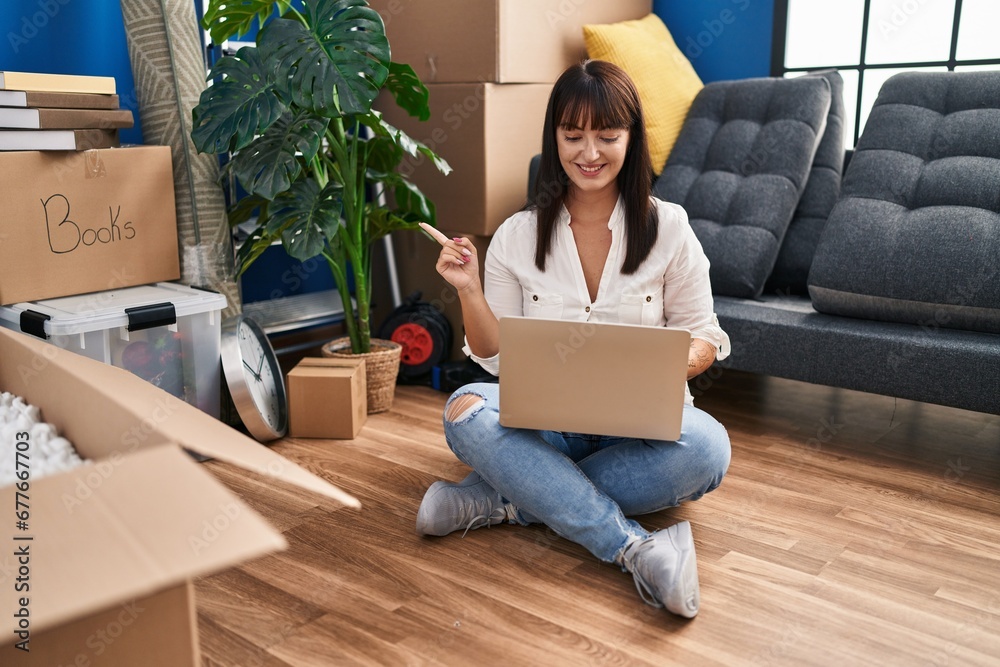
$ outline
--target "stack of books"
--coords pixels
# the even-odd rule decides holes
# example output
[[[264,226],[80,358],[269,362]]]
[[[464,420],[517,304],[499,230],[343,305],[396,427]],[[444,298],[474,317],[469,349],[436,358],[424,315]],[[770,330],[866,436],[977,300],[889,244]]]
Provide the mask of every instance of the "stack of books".
[[[78,151],[119,146],[119,129],[132,127],[134,122],[131,110],[120,109],[114,77],[44,74],[0,71],[0,151],[39,150],[67,150]]]

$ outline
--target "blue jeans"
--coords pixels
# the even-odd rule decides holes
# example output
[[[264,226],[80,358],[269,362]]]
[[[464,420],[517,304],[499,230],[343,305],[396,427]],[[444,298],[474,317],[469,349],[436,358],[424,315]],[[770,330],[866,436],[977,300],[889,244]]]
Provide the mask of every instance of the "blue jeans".
[[[516,509],[519,524],[544,523],[561,536],[584,546],[602,561],[615,563],[627,544],[634,539],[647,537],[650,533],[625,515],[646,514],[698,498],[719,486],[731,460],[730,440],[724,427],[710,415],[692,406],[684,406],[681,437],[676,441],[661,441],[509,428],[499,425],[499,387],[492,383],[474,383],[458,389],[449,400],[449,404],[463,394],[474,394],[484,401],[456,421],[443,420],[447,444],[462,462],[469,465]]]

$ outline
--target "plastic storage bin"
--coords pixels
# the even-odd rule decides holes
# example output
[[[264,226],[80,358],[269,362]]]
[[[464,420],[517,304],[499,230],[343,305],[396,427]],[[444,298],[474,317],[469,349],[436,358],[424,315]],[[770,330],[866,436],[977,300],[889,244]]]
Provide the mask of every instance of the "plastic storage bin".
[[[0,308],[0,325],[43,338],[60,347],[130,371],[218,419],[220,410],[221,370],[220,358],[221,336],[221,311],[228,303],[222,294],[171,283],[158,283],[148,285],[12,305]]]

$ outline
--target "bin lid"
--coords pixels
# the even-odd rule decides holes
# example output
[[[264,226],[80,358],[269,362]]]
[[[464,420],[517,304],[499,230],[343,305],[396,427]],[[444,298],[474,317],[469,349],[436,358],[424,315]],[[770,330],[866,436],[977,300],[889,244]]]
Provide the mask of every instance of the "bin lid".
[[[132,312],[133,320],[151,312],[154,318],[161,317],[164,310],[169,311],[172,305],[173,315],[177,318],[220,310],[227,306],[225,295],[176,283],[162,282],[153,284],[51,299],[20,303],[0,308],[0,323],[9,328],[21,330],[21,314],[27,311],[37,313],[47,335],[71,335],[128,326],[130,322],[130,314],[126,310],[139,309]],[[164,305],[162,309],[148,309],[157,305]]]

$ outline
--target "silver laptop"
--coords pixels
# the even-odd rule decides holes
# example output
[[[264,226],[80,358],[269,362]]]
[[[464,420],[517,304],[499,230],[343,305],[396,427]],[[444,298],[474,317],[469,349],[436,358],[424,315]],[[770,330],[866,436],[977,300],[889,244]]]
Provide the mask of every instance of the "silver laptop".
[[[502,426],[660,440],[675,440],[680,437],[685,390],[690,334],[684,330],[610,323],[597,323],[518,317],[500,318],[500,422]]]

